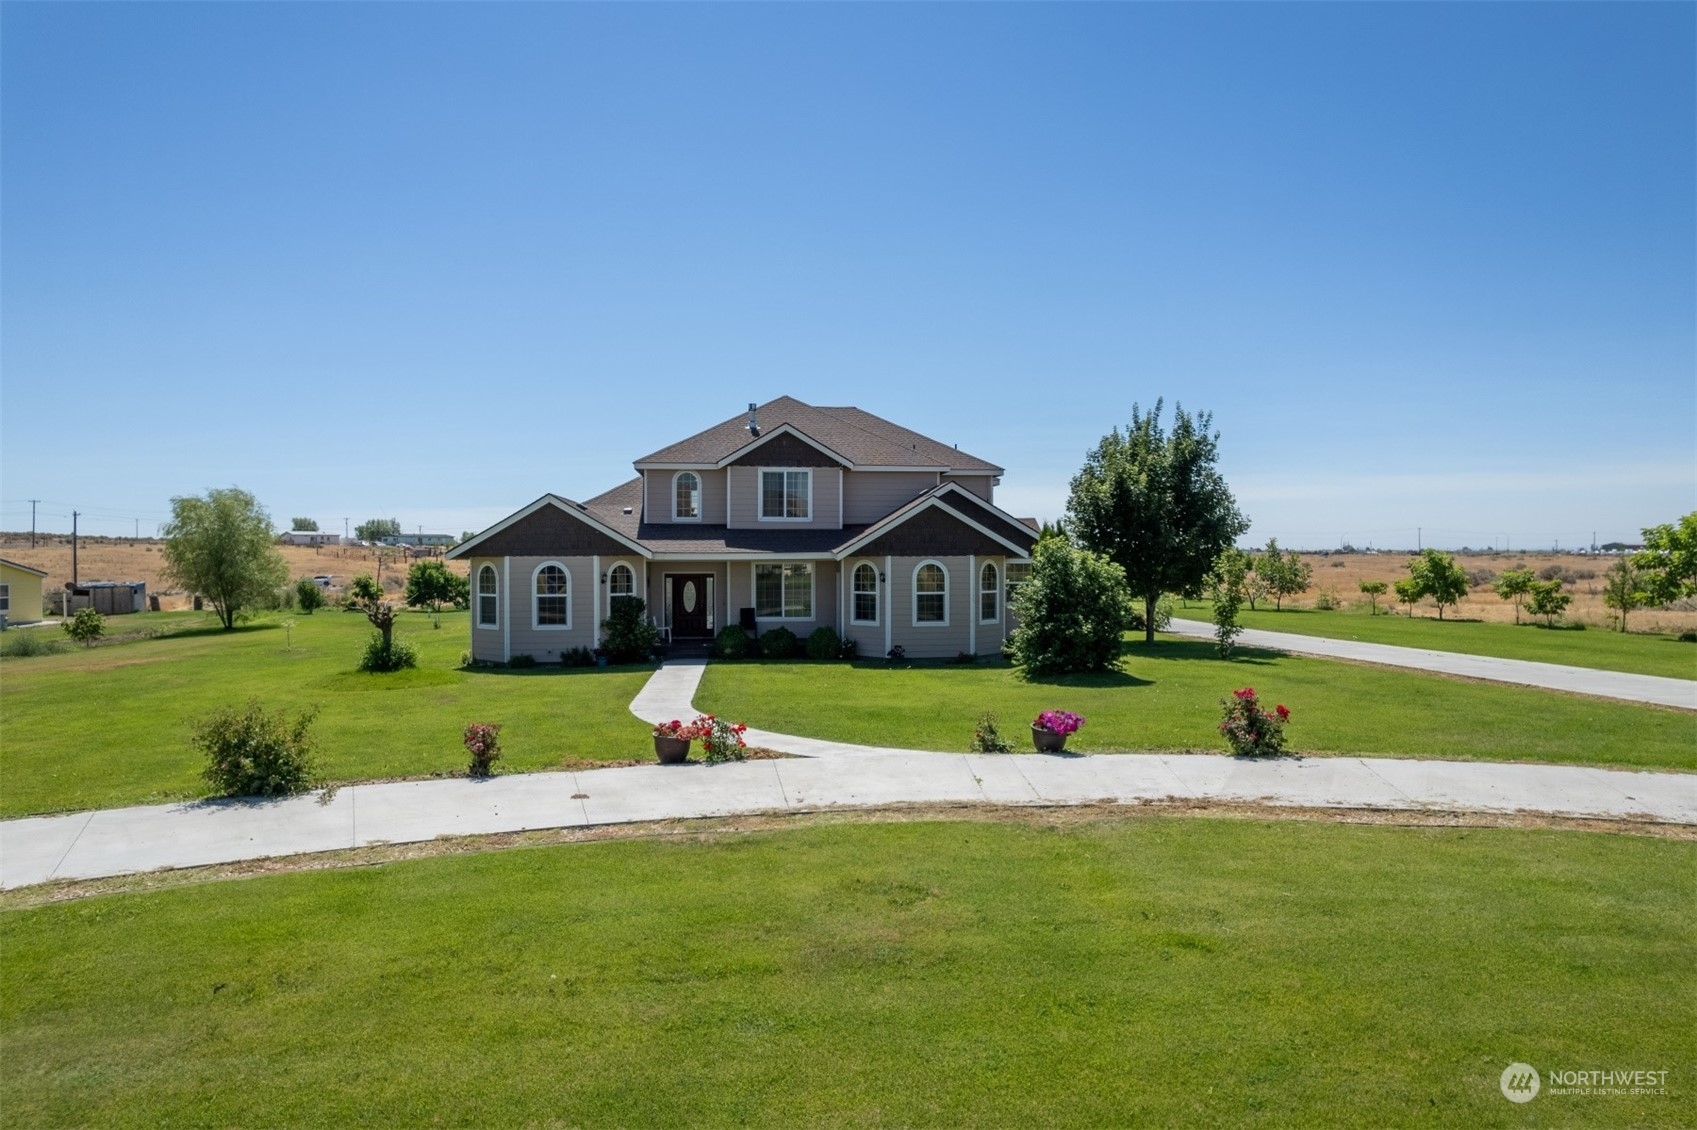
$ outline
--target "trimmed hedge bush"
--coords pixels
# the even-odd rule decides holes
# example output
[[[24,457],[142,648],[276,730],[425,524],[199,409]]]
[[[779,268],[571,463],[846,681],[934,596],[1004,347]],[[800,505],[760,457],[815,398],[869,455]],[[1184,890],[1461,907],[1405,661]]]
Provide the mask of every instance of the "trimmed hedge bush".
[[[820,626],[807,637],[806,652],[810,659],[819,660],[833,660],[839,657],[842,642],[835,630],[828,626]]]
[[[750,640],[745,630],[738,625],[728,625],[716,635],[714,651],[719,658],[730,660],[740,660],[748,657],[750,650]]]
[[[788,628],[778,627],[767,631],[760,636],[761,655],[766,658],[779,659],[793,658],[796,654],[799,643],[798,637]]]

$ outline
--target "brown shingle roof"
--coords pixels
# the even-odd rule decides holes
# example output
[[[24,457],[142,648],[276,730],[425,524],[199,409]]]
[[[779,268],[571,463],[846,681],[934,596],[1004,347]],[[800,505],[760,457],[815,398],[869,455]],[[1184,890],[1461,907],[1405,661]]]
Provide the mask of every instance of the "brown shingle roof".
[[[817,408],[785,395],[758,407],[757,416],[763,437],[786,423],[859,466],[886,467],[910,466],[951,470],[966,473],[1001,474],[1001,468],[857,408]],[[638,466],[653,463],[714,464],[757,441],[746,429],[746,414],[741,414],[635,461]]]

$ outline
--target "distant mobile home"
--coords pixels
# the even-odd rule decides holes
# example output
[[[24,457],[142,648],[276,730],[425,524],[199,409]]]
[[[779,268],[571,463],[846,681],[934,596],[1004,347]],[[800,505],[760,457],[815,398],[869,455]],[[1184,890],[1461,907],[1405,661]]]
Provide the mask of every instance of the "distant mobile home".
[[[15,625],[39,622],[42,618],[42,594],[45,572],[20,563],[0,559],[0,630]]]

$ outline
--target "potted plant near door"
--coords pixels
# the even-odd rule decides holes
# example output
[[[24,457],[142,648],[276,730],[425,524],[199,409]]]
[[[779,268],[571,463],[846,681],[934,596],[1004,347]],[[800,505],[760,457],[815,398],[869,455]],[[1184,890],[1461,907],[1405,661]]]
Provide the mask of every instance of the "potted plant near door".
[[[1038,715],[1031,725],[1034,747],[1039,752],[1060,752],[1064,750],[1067,736],[1077,731],[1085,721],[1082,716],[1059,710],[1045,710]]]
[[[686,762],[692,740],[707,736],[708,728],[699,716],[687,723],[674,720],[656,725],[652,732],[657,759],[663,764],[681,764]]]

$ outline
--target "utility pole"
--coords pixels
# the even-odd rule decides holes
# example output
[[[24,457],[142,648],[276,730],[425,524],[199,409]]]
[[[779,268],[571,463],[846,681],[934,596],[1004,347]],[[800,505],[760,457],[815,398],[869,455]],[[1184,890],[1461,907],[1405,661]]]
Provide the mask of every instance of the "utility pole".
[[[31,498],[30,502],[32,509],[31,532],[31,539],[30,544],[32,549],[36,547],[36,508],[37,504],[40,500]]]
[[[73,572],[72,581],[73,589],[77,584],[79,579],[78,564],[78,528],[77,523],[79,516],[79,512],[73,510],[73,535],[72,539],[73,559]]]
[[[135,521],[135,531],[133,540],[139,541],[139,517],[133,521]]]
[[[1423,528],[1417,526],[1417,553],[1422,549]]]
[[[344,517],[344,543],[349,539],[349,517]]]

